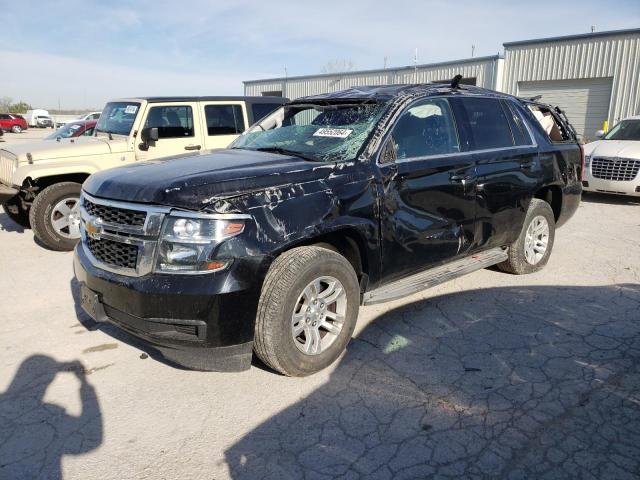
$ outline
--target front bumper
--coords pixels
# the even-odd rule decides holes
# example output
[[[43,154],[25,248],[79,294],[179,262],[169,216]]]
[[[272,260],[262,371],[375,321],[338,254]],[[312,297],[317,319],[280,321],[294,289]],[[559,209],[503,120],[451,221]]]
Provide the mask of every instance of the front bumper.
[[[635,196],[640,196],[640,175],[636,176],[636,178],[630,181],[616,181],[599,179],[594,177],[588,172],[583,181],[583,190],[589,192],[593,192]]]
[[[18,194],[19,190],[16,188],[0,183],[0,203],[6,203]]]
[[[239,371],[248,369],[251,363],[255,317],[259,292],[255,289],[257,272],[252,268],[252,262],[236,262],[226,271],[202,275],[151,274],[140,277],[131,277],[105,271],[93,265],[84,250],[83,244],[79,243],[75,250],[74,267],[77,284],[75,291],[76,300],[97,321],[107,321],[126,331],[157,350],[168,360],[190,369],[213,371]],[[93,306],[89,309],[90,299],[94,301]]]

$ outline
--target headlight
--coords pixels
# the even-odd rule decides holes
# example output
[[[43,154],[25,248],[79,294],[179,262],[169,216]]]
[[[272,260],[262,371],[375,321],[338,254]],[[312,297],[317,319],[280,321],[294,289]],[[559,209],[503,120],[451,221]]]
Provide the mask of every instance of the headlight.
[[[241,233],[245,227],[244,218],[223,218],[213,215],[183,214],[176,212],[166,217],[162,227],[155,270],[164,273],[205,273],[225,269],[231,262],[230,258],[220,260],[211,258],[216,247],[223,242]]]

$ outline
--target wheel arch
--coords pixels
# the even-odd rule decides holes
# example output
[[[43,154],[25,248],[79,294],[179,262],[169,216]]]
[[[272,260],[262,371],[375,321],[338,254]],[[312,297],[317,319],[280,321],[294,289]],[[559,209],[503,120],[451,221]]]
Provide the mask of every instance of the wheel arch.
[[[540,199],[548,203],[551,207],[553,211],[556,224],[559,220],[562,212],[563,195],[562,190],[559,186],[555,185],[549,185],[541,188],[534,193],[534,198]]]

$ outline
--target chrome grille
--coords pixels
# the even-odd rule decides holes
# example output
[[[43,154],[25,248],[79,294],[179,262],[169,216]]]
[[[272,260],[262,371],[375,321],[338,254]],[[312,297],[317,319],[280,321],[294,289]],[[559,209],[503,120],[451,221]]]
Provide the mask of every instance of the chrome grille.
[[[594,178],[615,181],[630,181],[634,179],[640,170],[640,160],[623,158],[594,157],[591,162],[591,172]]]
[[[12,183],[12,179],[15,168],[15,159],[8,156],[6,152],[0,151],[0,180],[9,185]]]
[[[137,264],[138,250],[137,246],[123,243],[106,239],[96,239],[88,237],[86,242],[89,250],[94,257],[100,261],[112,266],[131,269],[135,269]]]
[[[146,212],[115,207],[94,203],[84,197],[84,203],[83,205],[87,213],[93,217],[100,218],[102,222],[107,223],[134,226],[143,226],[146,219]]]

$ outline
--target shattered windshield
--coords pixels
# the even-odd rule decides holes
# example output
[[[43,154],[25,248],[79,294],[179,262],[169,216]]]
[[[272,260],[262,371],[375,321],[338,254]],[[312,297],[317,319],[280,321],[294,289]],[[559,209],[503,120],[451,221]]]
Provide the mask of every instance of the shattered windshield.
[[[303,103],[283,106],[253,126],[231,144],[230,148],[246,149],[296,155],[309,160],[322,161],[350,160],[356,157],[387,106],[381,103],[351,102],[353,103]]]
[[[96,126],[96,132],[124,135],[129,135],[139,109],[140,104],[135,102],[109,102],[105,107],[100,117]]]
[[[640,141],[640,120],[634,120],[624,120],[617,124],[604,138],[606,140],[621,140]]]

